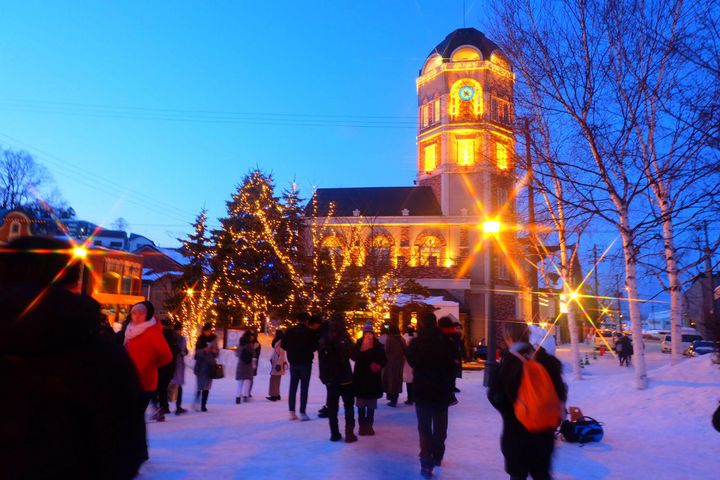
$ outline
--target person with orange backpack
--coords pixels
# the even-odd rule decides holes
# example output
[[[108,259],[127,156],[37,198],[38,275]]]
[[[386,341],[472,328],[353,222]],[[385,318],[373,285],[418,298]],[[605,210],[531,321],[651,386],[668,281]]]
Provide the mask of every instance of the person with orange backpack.
[[[507,348],[498,368],[490,380],[488,399],[503,417],[503,429],[501,439],[501,448],[505,461],[505,469],[511,480],[524,480],[530,476],[535,480],[551,480],[551,463],[554,446],[554,435],[565,414],[565,403],[567,399],[567,388],[562,379],[562,363],[540,347],[536,350],[529,344],[529,328],[523,323],[508,323],[503,326],[503,335]]]

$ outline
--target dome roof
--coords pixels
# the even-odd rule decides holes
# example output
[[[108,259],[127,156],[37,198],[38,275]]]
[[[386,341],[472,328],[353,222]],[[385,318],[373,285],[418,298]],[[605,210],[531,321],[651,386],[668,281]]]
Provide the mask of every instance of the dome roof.
[[[453,31],[439,44],[429,53],[427,59],[437,54],[441,56],[444,60],[450,59],[454,51],[463,46],[468,46],[476,48],[482,55],[484,59],[489,59],[493,51],[497,50],[500,51],[498,46],[490,40],[481,32],[474,28],[461,28]]]

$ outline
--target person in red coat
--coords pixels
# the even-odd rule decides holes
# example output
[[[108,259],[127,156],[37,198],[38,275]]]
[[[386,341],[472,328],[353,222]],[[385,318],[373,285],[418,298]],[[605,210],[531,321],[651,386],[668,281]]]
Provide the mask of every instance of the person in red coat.
[[[145,301],[134,305],[131,310],[131,321],[126,330],[124,342],[125,347],[136,369],[140,383],[144,393],[142,406],[143,412],[147,409],[148,404],[157,388],[158,382],[158,368],[168,364],[173,360],[171,351],[162,333],[162,326],[154,317],[154,308],[152,303]]]

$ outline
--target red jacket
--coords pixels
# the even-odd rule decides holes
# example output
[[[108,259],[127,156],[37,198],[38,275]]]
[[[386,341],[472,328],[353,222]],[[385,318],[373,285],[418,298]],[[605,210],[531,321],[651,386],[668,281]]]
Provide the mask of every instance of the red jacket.
[[[159,322],[138,336],[127,341],[125,346],[130,357],[136,368],[141,385],[144,391],[154,391],[157,389],[158,377],[158,368],[168,364],[172,361],[172,353],[162,333],[162,326]]]

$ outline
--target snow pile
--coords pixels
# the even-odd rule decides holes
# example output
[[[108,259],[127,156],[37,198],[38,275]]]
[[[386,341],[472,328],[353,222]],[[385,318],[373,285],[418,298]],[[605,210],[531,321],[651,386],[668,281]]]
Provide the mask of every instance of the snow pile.
[[[381,400],[376,421],[377,437],[361,437],[359,442],[351,445],[330,442],[327,421],[317,419],[316,412],[324,404],[325,392],[317,377],[317,362],[314,366],[308,411],[313,421],[300,423],[287,420],[287,393],[289,375],[282,379],[283,402],[266,402],[270,354],[269,339],[263,338],[262,357],[253,392],[255,398],[249,404],[235,405],[234,352],[223,352],[227,378],[216,382],[211,392],[208,413],[190,413],[180,417],[169,415],[166,422],[149,424],[150,460],[142,469],[142,479],[250,478],[321,479],[419,479],[418,442],[414,409],[401,404],[397,409],[388,408]],[[650,372],[650,387],[642,392],[633,388],[632,369],[620,368],[612,357],[603,357],[584,369],[586,379],[570,383],[570,405],[580,406],[585,413],[606,424],[603,443],[581,446],[558,442],[555,460],[555,476],[558,480],[629,479],[717,479],[717,453],[720,449],[720,434],[711,429],[710,418],[720,396],[720,370],[705,357],[686,360],[676,367],[663,366]],[[504,479],[503,459],[499,449],[500,417],[487,401],[482,383],[483,371],[469,372],[458,383],[460,404],[450,409],[449,433],[444,464],[437,472],[437,479]],[[188,369],[185,406],[189,407],[195,377]],[[667,365],[669,357],[656,353],[652,365]],[[561,358],[568,353],[559,348]]]

